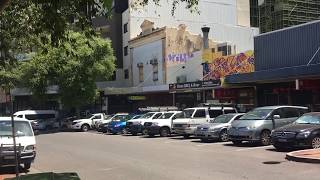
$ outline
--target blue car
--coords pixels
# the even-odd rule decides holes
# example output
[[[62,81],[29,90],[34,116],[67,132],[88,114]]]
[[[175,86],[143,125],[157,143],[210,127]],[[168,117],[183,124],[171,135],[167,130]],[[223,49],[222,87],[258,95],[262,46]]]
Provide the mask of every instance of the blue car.
[[[125,128],[128,120],[135,119],[139,118],[141,115],[130,115],[126,116],[124,119],[113,121],[111,121],[107,126],[107,130],[109,133],[116,134],[120,133],[125,134]]]

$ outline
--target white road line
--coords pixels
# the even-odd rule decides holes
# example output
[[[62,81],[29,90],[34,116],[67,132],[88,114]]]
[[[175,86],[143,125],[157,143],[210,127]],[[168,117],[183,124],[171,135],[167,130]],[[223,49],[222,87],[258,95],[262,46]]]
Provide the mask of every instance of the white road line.
[[[209,144],[199,144],[195,146],[200,147],[211,145]]]
[[[234,151],[246,151],[258,149],[263,149],[268,148],[273,146],[271,145],[267,146],[265,146],[253,147],[238,149]]]
[[[99,171],[109,171],[114,169],[116,168],[106,168],[102,169],[97,170]]]

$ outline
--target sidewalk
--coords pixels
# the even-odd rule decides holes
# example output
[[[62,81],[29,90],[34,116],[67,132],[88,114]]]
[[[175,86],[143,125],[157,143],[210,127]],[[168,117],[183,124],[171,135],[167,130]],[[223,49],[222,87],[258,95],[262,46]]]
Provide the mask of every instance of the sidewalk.
[[[293,161],[301,162],[312,163],[320,163],[320,149],[310,149],[306,150],[294,151],[286,154],[286,159]]]
[[[9,175],[0,175],[0,180],[5,180],[3,179],[15,177],[15,175],[11,174],[7,174]]]

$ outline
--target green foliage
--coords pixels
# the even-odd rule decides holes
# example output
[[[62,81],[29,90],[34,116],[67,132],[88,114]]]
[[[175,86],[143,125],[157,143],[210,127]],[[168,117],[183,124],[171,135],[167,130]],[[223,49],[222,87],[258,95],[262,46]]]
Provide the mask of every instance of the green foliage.
[[[97,92],[95,81],[99,77],[109,78],[115,69],[113,52],[110,41],[102,39],[96,36],[88,37],[83,33],[75,32],[69,32],[65,41],[58,47],[54,46],[50,43],[44,45],[34,58],[30,61],[24,63],[22,67],[23,77],[26,86],[37,96],[42,97],[45,95],[48,86],[53,85],[59,85],[59,95],[64,106],[68,108],[73,107],[77,107],[88,104],[93,102]]]

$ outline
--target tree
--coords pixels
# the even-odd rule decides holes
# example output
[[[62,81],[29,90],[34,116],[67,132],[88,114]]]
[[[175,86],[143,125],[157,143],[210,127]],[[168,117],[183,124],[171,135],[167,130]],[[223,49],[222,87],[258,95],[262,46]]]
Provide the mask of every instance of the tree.
[[[112,76],[115,68],[113,51],[109,40],[102,39],[97,36],[93,36],[87,37],[85,33],[75,32],[69,31],[67,34],[67,39],[57,47],[49,43],[43,44],[32,60],[23,63],[21,70],[23,79],[26,79],[24,85],[30,89],[33,93],[33,94],[41,97],[46,94],[47,86],[56,85],[59,87],[59,96],[65,108],[70,108],[74,107],[77,109],[83,105],[92,103],[95,99],[97,92],[97,88],[95,83],[96,79],[102,77],[106,79]]]
[[[5,8],[9,8],[17,2],[32,4],[37,10],[37,15],[38,20],[36,26],[34,26],[35,30],[39,33],[46,32],[50,34],[52,44],[56,44],[65,37],[65,34],[70,27],[70,23],[72,19],[77,19],[76,27],[80,28],[82,30],[87,30],[92,27],[92,18],[99,16],[105,16],[110,17],[112,9],[112,2],[115,0],[99,0],[101,1],[93,0],[1,0],[0,7],[0,11]],[[197,7],[199,0],[172,0],[172,9],[171,14],[174,15],[176,8],[179,3],[186,3],[186,8],[193,12],[197,11]],[[150,3],[155,3],[157,6],[161,0],[135,0],[131,5],[133,6],[140,5],[144,6]],[[15,10],[20,10],[20,7]]]

